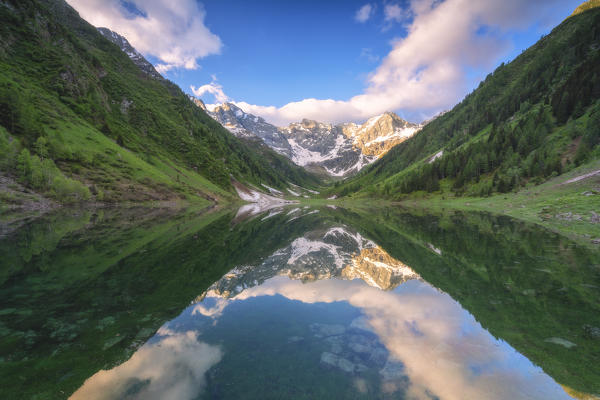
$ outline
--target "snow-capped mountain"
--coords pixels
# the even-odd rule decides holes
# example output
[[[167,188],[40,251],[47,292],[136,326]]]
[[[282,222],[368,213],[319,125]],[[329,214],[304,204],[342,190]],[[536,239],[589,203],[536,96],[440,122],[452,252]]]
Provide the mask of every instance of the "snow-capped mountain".
[[[364,155],[344,133],[342,127],[305,119],[300,122],[291,124],[287,127],[278,129],[283,133],[291,148],[291,154],[285,154],[296,164],[306,167],[320,166],[331,176],[343,176],[357,172],[366,165],[374,161],[377,157]]]
[[[279,153],[290,157],[291,152],[291,148],[286,137],[280,132],[278,128],[267,122],[262,118],[246,113],[236,106],[230,103],[226,103],[217,107],[209,114],[235,135],[239,137],[258,137],[264,141],[267,145]]]
[[[373,242],[344,226],[335,226],[325,230],[313,231],[295,240],[288,246],[278,250],[258,265],[237,267],[229,272],[211,286],[201,298],[207,293],[225,298],[233,298],[249,287],[258,286],[267,280],[276,276],[287,276],[291,279],[300,280],[304,282],[335,278],[342,279],[361,279],[369,285],[384,290],[390,290],[411,279],[421,279],[418,274],[400,261],[393,258]]]
[[[333,125],[305,119],[300,122],[290,124],[286,127],[277,127],[267,122],[262,118],[246,113],[242,109],[231,103],[225,103],[209,111],[201,100],[193,99],[195,103],[235,135],[239,137],[258,137],[277,152],[288,157],[294,162],[309,169],[320,169],[332,176],[343,177],[357,172],[365,166],[375,161],[397,144],[409,138],[420,130],[421,125],[410,123],[390,112],[371,118],[362,125],[351,123]]]
[[[110,41],[119,46],[122,51],[126,53],[133,62],[145,73],[151,77],[160,80],[164,79],[156,70],[153,65],[144,58],[127,40],[127,39],[115,32],[107,28],[99,27],[98,30],[102,35]]]

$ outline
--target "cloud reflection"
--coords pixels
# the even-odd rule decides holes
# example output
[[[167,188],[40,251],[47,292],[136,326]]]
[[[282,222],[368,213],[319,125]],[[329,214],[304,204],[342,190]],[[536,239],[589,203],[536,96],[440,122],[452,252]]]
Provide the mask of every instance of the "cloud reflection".
[[[497,340],[479,325],[477,321],[447,294],[440,292],[424,282],[412,281],[404,284],[394,292],[384,292],[357,280],[351,282],[335,279],[323,280],[306,284],[283,277],[274,277],[262,285],[246,289],[229,301],[237,301],[260,296],[281,295],[289,299],[310,303],[327,303],[345,301],[362,310],[368,323],[390,352],[393,358],[405,364],[405,373],[410,377],[409,397],[420,399],[431,398],[431,394],[443,399],[492,399],[569,398],[551,378],[504,342]],[[224,304],[220,300],[217,315],[225,309]],[[393,390],[394,386],[386,382],[387,387]]]
[[[192,331],[177,333],[162,329],[158,335],[167,335],[156,342],[150,342],[141,347],[128,361],[110,370],[101,370],[90,378],[71,396],[71,400],[108,400],[125,398],[150,400],[157,399],[192,399],[197,397],[205,386],[204,376],[207,370],[220,361],[222,357],[221,349],[217,346],[210,345],[197,340],[197,333]]]

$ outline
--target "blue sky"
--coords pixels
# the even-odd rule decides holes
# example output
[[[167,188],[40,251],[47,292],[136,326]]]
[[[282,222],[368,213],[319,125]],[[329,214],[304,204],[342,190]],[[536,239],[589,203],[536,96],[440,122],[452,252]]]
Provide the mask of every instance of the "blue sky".
[[[207,103],[233,101],[244,109],[280,125],[306,117],[328,122],[359,121],[385,111],[394,111],[406,118],[417,122],[455,105],[502,61],[509,61],[567,17],[580,2],[568,0],[463,0],[341,1],[260,1],[132,0],[67,0],[93,25],[106,26],[122,34],[169,78],[191,95],[193,89]]]
[[[398,26],[383,33],[376,22],[360,24],[354,21],[354,13],[362,6],[363,2],[281,2],[249,2],[239,7],[226,6],[224,2],[206,2],[207,24],[222,38],[224,45],[221,55],[208,57],[202,63],[203,69],[193,74],[182,73],[171,77],[183,87],[211,82],[211,74],[216,74],[220,83],[226,88],[227,94],[234,98],[256,104],[282,106],[291,101],[312,97],[323,98],[348,98],[362,90],[366,76],[378,64],[374,57],[383,57],[390,49],[390,40],[402,33]]]

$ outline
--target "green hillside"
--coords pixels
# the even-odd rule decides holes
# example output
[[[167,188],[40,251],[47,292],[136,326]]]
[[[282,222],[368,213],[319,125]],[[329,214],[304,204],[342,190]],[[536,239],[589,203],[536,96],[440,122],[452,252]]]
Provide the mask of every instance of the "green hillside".
[[[428,124],[419,134],[395,147],[384,157],[356,176],[338,185],[330,193],[344,196],[358,192],[360,196],[380,197],[399,199],[416,191],[441,192],[456,195],[486,196],[494,192],[510,192],[528,184],[537,184],[600,157],[600,9],[592,8],[569,18],[509,64],[500,66],[457,106]]]
[[[299,185],[314,186],[318,180],[265,146],[239,140],[192,103],[179,87],[166,80],[153,78],[145,74],[115,45],[107,40],[62,0],[10,0],[0,3],[0,151],[0,171],[24,184],[61,202],[86,200],[133,201],[187,199],[202,197],[211,199],[232,197],[231,177],[247,182],[282,188],[290,181]]]

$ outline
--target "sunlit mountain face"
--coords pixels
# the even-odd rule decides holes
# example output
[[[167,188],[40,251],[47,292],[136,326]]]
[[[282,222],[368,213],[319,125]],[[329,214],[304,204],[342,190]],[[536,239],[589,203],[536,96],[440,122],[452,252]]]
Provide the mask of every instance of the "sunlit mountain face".
[[[307,211],[294,217],[288,209],[255,216],[241,224],[256,224],[253,231],[267,224],[278,224],[282,233],[299,224],[305,226],[302,233],[258,261],[237,264],[199,295],[178,317],[166,323],[124,363],[91,376],[73,395],[72,399],[121,398],[160,399],[165,398],[200,399],[223,398],[333,398],[496,399],[566,399],[571,398],[555,380],[507,342],[486,330],[470,312],[451,296],[428,282],[414,269],[348,224],[330,220],[324,214]],[[400,235],[389,238],[418,248],[419,259],[443,271],[453,257],[450,243],[433,234],[416,240]],[[556,338],[552,345],[560,349],[569,347],[569,340]],[[428,226],[428,221],[420,218],[421,226]]]

